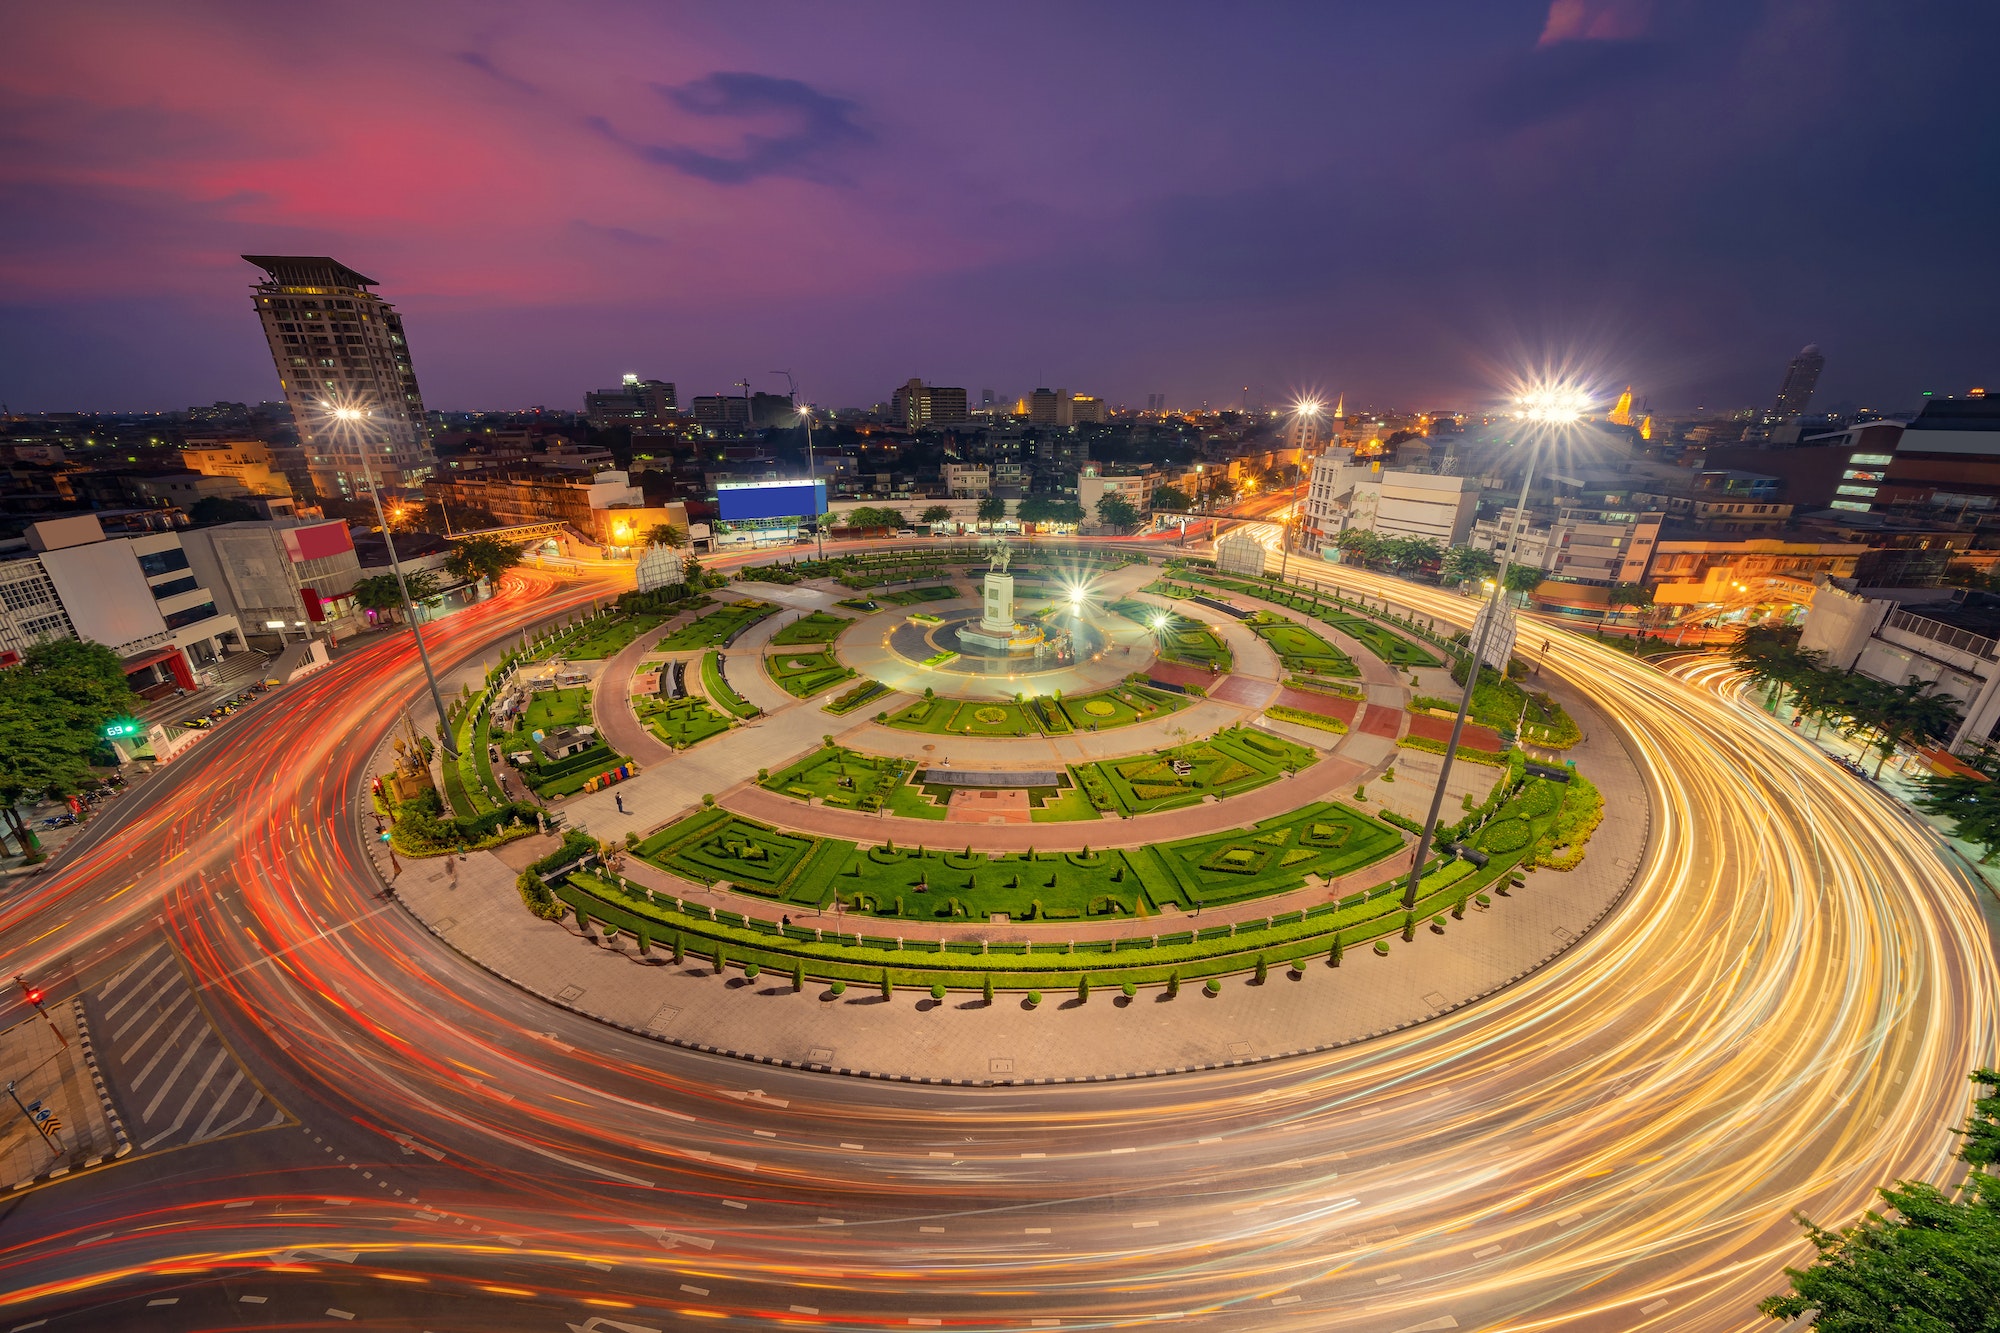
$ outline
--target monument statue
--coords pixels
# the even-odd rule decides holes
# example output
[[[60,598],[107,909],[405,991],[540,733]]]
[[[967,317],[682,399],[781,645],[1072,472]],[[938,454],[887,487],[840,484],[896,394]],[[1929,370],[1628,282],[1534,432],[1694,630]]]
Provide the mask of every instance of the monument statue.
[[[993,544],[993,553],[990,562],[990,573],[1007,573],[1011,556],[1011,548],[1004,538],[996,540]]]

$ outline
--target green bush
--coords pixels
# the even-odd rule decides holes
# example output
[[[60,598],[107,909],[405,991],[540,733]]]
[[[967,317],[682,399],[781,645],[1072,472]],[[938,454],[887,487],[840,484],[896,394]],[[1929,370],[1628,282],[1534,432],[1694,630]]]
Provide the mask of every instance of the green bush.
[[[1373,946],[1373,951],[1379,956],[1387,956],[1390,952],[1390,946],[1388,940],[1377,940]]]
[[[1207,994],[1211,996],[1219,996],[1221,989],[1221,981],[1217,978],[1209,978],[1204,985],[1204,989]]]
[[[930,989],[930,993],[933,1000],[938,1001],[943,1001],[946,996],[946,989],[942,982],[934,982]]]
[[[1030,990],[1026,997],[1027,1003],[1030,1008],[1038,1007],[1042,998],[1040,990]]]

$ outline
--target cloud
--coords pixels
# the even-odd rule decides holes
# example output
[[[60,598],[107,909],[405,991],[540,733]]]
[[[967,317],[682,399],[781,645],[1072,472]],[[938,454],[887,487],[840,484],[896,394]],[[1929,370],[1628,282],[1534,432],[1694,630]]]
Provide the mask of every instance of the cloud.
[[[856,103],[824,93],[801,81],[747,72],[724,71],[680,85],[656,85],[654,89],[680,111],[705,120],[776,125],[775,132],[744,126],[733,144],[718,152],[681,143],[655,144],[638,142],[620,134],[603,117],[592,117],[586,124],[646,160],[716,184],[741,185],[766,177],[787,177],[837,184],[843,180],[827,163],[827,159],[874,141],[874,135],[855,121]]]
[[[1628,41],[1647,34],[1651,16],[1651,0],[1552,0],[1538,45],[1547,46],[1566,41]]]
[[[454,60],[514,90],[539,95],[544,91],[535,84],[501,69],[482,53],[470,50],[462,50],[454,53]]]
[[[1605,103],[1629,104],[1649,82],[1674,62],[1678,52],[1667,44],[1647,38],[1607,38],[1546,43],[1508,62],[1478,94],[1475,103],[1486,119],[1507,130],[1520,129]]]

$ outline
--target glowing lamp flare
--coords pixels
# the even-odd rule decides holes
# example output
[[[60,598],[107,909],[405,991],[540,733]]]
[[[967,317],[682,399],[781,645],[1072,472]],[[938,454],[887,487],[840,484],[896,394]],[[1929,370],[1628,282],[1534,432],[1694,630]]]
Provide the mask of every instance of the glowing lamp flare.
[[[1579,421],[1590,408],[1590,399],[1584,391],[1569,387],[1557,386],[1533,390],[1519,399],[1516,415],[1525,420],[1554,424],[1570,424]]]

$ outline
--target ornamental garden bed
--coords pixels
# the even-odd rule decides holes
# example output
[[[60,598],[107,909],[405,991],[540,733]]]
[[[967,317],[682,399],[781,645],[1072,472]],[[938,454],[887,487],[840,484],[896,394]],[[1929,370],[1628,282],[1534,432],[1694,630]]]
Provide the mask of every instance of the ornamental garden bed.
[[[548,732],[567,726],[590,725],[592,720],[591,705],[591,690],[586,686],[535,692],[522,715],[521,732],[529,734],[536,730]]]
[[[720,652],[712,650],[702,655],[700,673],[703,690],[711,702],[738,718],[748,718],[758,716],[761,710],[746,700],[728,683]]]
[[[666,636],[657,645],[661,650],[676,651],[714,647],[727,644],[739,633],[779,610],[775,604],[758,601],[746,601],[728,604],[695,620]]]
[[[1497,731],[1512,732],[1518,727],[1522,740],[1550,749],[1569,749],[1582,739],[1578,725],[1550,695],[1526,689],[1514,680],[1506,679],[1489,667],[1482,670],[1471,703],[1469,718]],[[1411,709],[1431,708],[1455,714],[1460,700],[1420,696],[1410,700]],[[1463,664],[1454,664],[1453,678],[1463,688]]]
[[[652,696],[634,700],[634,713],[659,739],[676,749],[686,749],[710,737],[728,731],[732,725],[729,719],[714,711],[702,699],[690,697],[669,701]]]
[[[823,707],[822,711],[838,716],[846,715],[890,692],[887,687],[874,679],[863,679]]]
[[[774,683],[796,697],[804,698],[818,693],[854,676],[855,672],[838,661],[830,651],[806,652],[786,650],[764,656],[764,666]]]
[[[1014,737],[1040,734],[1040,729],[1021,703],[999,700],[962,700],[938,696],[918,700],[889,716],[885,724],[893,728],[930,734]]]
[[[846,628],[854,622],[850,619],[821,611],[814,612],[781,628],[772,636],[770,643],[775,646],[787,646],[807,644],[830,643]]]
[[[1318,761],[1317,751],[1266,733],[1240,727],[1226,729],[1206,740],[1131,758],[1099,761],[1073,766],[1071,773],[1096,808],[1129,816],[1201,803],[1209,795],[1222,797],[1256,788],[1289,771],[1303,769]]]
[[[1258,612],[1249,621],[1250,628],[1268,643],[1279,658],[1281,666],[1286,672],[1356,678],[1361,673],[1353,659],[1316,634],[1292,621],[1268,612]]]
[[[1195,582],[1232,591],[1304,613],[1353,638],[1388,664],[1403,667],[1432,667],[1442,664],[1443,658],[1401,634],[1391,630],[1362,612],[1346,610],[1340,599],[1300,590],[1292,586],[1276,584],[1255,584],[1187,570],[1182,576]]]
[[[601,660],[611,657],[632,643],[639,635],[655,628],[666,621],[667,615],[655,613],[632,614],[600,618],[587,624],[586,632],[566,647],[568,657],[577,660]]]
[[[783,769],[759,780],[762,787],[801,800],[819,800],[823,806],[873,812],[886,808],[898,816],[937,820],[945,819],[945,809],[926,798],[925,793],[907,782],[915,767],[914,761],[893,757],[867,755],[831,745],[814,752]]]
[[[1401,875],[1338,899],[1231,925],[1151,915],[1167,907],[1214,905],[1299,887],[1308,873],[1332,880],[1374,863],[1403,845],[1393,830],[1346,806],[1324,802],[1245,829],[1148,848],[1076,853],[1014,853],[998,856],[887,844],[869,848],[782,833],[718,810],[702,811],[642,843],[638,853],[684,877],[706,883],[721,879],[783,905],[846,908],[837,929],[817,929],[701,906],[591,872],[572,873],[552,886],[558,900],[585,920],[632,934],[642,946],[714,960],[717,971],[751,964],[803,986],[805,979],[962,990],[1165,984],[1173,996],[1181,983],[1311,959],[1356,966],[1356,949],[1400,935],[1411,941],[1425,920],[1442,931],[1470,905],[1488,906],[1487,888],[1502,896],[1524,853],[1493,853],[1484,867],[1439,860],[1422,879],[1415,913],[1403,911]],[[1049,931],[1049,938],[1007,941],[898,939],[896,919],[984,920],[982,908],[1054,924],[1075,921],[1082,935]],[[1519,777],[1510,771],[1475,816],[1495,831],[1511,819],[1524,820],[1538,844],[1557,823],[1560,805],[1532,817],[1521,812]],[[1575,835],[1585,821],[1580,809],[1567,833]]]
[[[630,760],[600,741],[577,753],[556,761],[530,764],[520,769],[524,779],[537,796],[545,800],[555,799],[582,791],[595,777],[628,764]]]

